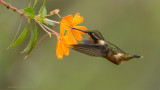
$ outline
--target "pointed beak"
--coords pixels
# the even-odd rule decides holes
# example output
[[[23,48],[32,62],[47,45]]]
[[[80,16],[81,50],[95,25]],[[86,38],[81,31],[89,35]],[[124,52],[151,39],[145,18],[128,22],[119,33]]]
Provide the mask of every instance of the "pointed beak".
[[[75,28],[71,28],[74,29],[85,33],[89,33],[89,31],[85,31],[80,29]]]

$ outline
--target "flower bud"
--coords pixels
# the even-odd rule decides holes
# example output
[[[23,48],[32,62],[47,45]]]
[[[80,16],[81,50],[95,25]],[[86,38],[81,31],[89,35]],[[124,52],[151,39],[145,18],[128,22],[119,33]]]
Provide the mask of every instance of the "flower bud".
[[[58,9],[56,9],[50,12],[51,15],[58,14],[60,10]]]

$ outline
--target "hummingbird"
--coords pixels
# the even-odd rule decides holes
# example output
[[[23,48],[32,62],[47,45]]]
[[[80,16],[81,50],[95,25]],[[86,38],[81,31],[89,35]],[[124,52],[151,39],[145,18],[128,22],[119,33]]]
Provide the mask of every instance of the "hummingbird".
[[[106,58],[106,59],[115,64],[118,65],[126,61],[128,61],[133,58],[141,58],[144,56],[135,55],[131,55],[126,53],[120,49],[120,48],[113,44],[105,40],[101,33],[100,32],[96,30],[88,31],[89,30],[85,31],[80,29],[72,28],[73,29],[78,30],[86,34],[90,40],[92,42],[90,43],[86,43],[86,42],[83,44],[78,44],[72,45],[72,49],[77,51],[91,56],[100,57]]]

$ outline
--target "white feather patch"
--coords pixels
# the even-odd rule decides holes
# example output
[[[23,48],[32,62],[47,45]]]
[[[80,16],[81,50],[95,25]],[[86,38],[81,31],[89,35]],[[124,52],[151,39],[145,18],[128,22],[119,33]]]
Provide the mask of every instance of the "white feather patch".
[[[118,60],[119,59],[124,55],[122,53],[118,53],[115,55],[113,56]]]
[[[103,40],[98,40],[98,44],[101,45],[105,45],[105,41]]]

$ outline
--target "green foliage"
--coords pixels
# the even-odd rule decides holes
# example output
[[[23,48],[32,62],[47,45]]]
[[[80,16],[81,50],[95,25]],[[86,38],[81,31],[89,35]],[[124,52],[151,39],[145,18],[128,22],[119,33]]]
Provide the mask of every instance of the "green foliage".
[[[37,37],[38,33],[37,32],[37,26],[35,24],[34,33],[33,32],[29,43],[27,46],[22,52],[23,53],[27,52],[26,56],[30,53],[36,44],[37,42]]]
[[[10,47],[16,46],[23,42],[27,36],[28,35],[29,23],[28,23],[25,28],[21,34],[18,38]]]
[[[46,15],[47,15],[46,5],[45,7],[46,0],[44,0],[43,4],[39,11],[39,15],[42,17]]]
[[[23,11],[26,15],[27,13],[27,15],[30,19],[34,19],[35,15],[35,12],[33,8],[26,8],[24,9],[23,10]]]
[[[36,7],[38,0],[35,0],[33,9]]]
[[[31,20],[30,24],[34,18],[37,19],[38,17],[38,21],[39,21],[48,25],[54,25],[54,23],[48,20],[46,20],[44,19],[47,14],[46,5],[45,7],[46,0],[44,0],[43,4],[40,9],[38,15],[36,16],[39,16],[35,18],[36,15],[34,9],[36,7],[38,0],[35,0],[33,8],[30,7],[31,3],[31,2],[30,0],[29,7],[24,9],[23,10],[23,11]],[[37,35],[38,35],[37,31],[37,27],[35,24],[34,33],[31,29],[31,37],[29,42],[27,46],[21,53],[26,53],[26,58],[31,51],[32,51],[35,46],[37,42]],[[11,43],[10,47],[16,46],[23,42],[27,36],[28,35],[29,23],[28,23],[23,31],[16,41],[12,44]]]

